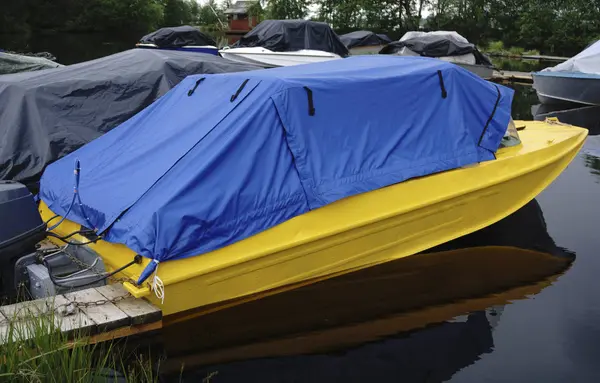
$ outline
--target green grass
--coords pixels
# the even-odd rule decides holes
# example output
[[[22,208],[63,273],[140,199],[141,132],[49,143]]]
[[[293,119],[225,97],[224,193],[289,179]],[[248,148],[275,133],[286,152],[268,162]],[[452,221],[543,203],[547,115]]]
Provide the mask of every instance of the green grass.
[[[130,383],[143,382],[158,382],[157,372],[158,368],[154,368],[150,357],[136,351],[132,353],[125,351],[124,342],[107,342],[93,345],[89,343],[89,338],[80,332],[68,336],[58,330],[53,315],[38,315],[12,322],[5,337],[8,341],[0,346],[0,382],[51,383],[126,382]]]
[[[516,56],[514,57],[525,55],[538,55],[541,53],[537,50],[526,50],[521,47],[505,47],[502,41],[491,41],[483,50],[484,53],[500,54],[510,56]]]

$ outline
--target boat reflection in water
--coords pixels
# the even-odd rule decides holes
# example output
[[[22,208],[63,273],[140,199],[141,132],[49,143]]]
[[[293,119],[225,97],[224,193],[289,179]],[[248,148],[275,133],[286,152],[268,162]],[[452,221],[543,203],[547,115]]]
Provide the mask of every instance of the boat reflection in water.
[[[375,381],[430,382],[447,380],[459,370],[477,361],[480,355],[494,351],[493,333],[505,304],[537,293],[552,283],[572,262],[575,255],[557,246],[547,232],[542,211],[535,199],[514,214],[487,228],[416,255],[205,315],[164,328],[162,335],[168,358],[162,369],[173,373],[176,381],[184,364],[183,381],[198,381],[214,372],[211,382],[256,382]]]
[[[541,104],[532,106],[531,111],[535,120],[542,121],[549,117],[556,117],[559,121],[576,126],[587,128],[590,136],[596,135],[600,135],[600,106],[594,105],[587,105],[572,103],[564,103],[560,104]]]

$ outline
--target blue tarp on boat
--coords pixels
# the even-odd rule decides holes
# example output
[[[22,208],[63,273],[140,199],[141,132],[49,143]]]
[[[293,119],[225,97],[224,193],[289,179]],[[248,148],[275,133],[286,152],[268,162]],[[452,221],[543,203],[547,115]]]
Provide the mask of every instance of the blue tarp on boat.
[[[81,163],[79,191],[82,205],[75,203],[67,218],[87,227],[93,226],[110,242],[123,243],[143,256],[162,261],[205,253],[246,238],[298,215],[341,199],[413,178],[493,159],[510,118],[512,90],[483,80],[460,67],[435,59],[417,57],[361,56],[321,63],[240,73],[189,76],[176,87],[143,111],[106,134],[47,167],[41,181],[41,198],[56,214],[65,215],[73,198],[73,167],[77,158]]]

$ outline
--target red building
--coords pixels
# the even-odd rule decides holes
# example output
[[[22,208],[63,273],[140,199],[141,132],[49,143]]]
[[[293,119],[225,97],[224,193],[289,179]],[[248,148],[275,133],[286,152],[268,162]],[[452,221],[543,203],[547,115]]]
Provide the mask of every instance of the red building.
[[[224,12],[228,18],[229,29],[226,33],[228,40],[228,44],[230,45],[236,42],[260,22],[257,16],[249,16],[248,11],[249,7],[254,4],[257,0],[239,0]]]

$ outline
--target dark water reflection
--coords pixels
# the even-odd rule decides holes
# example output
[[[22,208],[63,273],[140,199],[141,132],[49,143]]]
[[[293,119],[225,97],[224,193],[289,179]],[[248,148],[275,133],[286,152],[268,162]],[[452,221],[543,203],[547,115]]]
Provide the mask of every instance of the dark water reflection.
[[[108,36],[101,34],[45,33],[46,34],[34,35],[12,34],[10,35],[0,34],[0,49],[21,52],[50,52],[56,57],[56,61],[62,64],[67,65],[99,58],[133,48],[135,44],[141,36],[134,35],[116,36]]]

